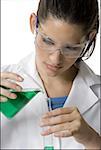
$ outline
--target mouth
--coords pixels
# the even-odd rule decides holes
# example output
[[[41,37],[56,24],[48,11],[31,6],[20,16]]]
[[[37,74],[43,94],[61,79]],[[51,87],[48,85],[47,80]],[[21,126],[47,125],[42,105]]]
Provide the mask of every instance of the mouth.
[[[55,66],[48,64],[46,64],[46,66],[49,70],[56,71],[57,71],[61,68],[63,68],[59,66]]]

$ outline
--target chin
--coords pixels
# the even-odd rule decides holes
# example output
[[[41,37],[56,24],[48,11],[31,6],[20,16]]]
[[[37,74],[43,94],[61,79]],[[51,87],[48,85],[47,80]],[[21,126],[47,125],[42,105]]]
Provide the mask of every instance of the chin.
[[[56,72],[52,71],[48,71],[50,70],[46,71],[47,76],[51,77],[55,77],[59,75],[60,74],[59,71]]]

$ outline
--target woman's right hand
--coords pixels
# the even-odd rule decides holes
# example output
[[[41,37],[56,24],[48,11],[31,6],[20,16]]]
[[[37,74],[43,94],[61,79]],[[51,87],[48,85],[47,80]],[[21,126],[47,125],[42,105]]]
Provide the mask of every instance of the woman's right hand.
[[[16,94],[10,92],[8,89],[13,89],[17,91],[21,91],[22,89],[22,87],[18,85],[18,84],[11,81],[9,80],[12,80],[16,82],[22,82],[23,80],[23,78],[17,74],[16,73],[8,72],[2,72],[0,73],[1,75],[0,90],[0,102],[6,102],[7,100],[7,98],[14,99],[16,99],[17,95],[16,97]],[[6,88],[3,88],[4,87]]]

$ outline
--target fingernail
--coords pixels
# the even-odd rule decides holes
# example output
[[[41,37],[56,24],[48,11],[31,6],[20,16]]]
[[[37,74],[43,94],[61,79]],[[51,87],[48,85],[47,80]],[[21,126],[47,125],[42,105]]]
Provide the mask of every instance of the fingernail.
[[[16,99],[17,97],[17,95],[13,94],[11,94],[12,98],[12,99]]]
[[[20,77],[18,77],[19,81],[23,81],[24,79]]]
[[[48,134],[48,132],[47,131],[43,131],[42,130],[41,135],[43,135],[43,136]]]
[[[16,89],[19,91],[23,90],[22,89],[21,87],[17,86],[16,85]]]

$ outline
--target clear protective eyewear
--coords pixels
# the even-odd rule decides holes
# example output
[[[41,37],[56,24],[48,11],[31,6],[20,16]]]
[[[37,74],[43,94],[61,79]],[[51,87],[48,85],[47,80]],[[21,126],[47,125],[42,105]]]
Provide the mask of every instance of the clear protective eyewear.
[[[36,28],[36,35],[35,44],[37,48],[38,46],[38,48],[43,50],[50,54],[51,54],[57,51],[60,51],[61,53],[64,57],[73,58],[78,58],[82,57],[86,50],[89,44],[89,41],[83,42],[79,44],[73,45],[72,46],[70,45],[67,46],[62,48],[56,48],[55,44],[49,37],[44,34],[45,33],[40,32],[38,28]]]

